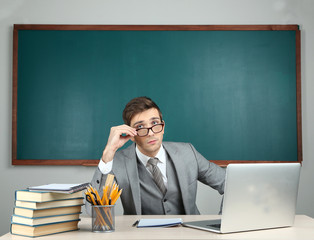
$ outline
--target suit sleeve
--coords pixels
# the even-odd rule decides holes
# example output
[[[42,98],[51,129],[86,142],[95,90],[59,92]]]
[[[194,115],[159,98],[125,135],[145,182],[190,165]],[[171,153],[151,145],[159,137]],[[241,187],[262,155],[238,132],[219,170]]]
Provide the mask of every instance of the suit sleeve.
[[[112,171],[107,174],[102,174],[102,173],[99,168],[100,167],[97,167],[91,182],[91,185],[97,190],[100,195],[102,195],[103,191],[102,186],[104,186],[106,180],[109,173],[112,173]],[[91,213],[91,208],[92,208],[90,203],[85,200],[85,207],[87,214],[91,216],[92,212]]]
[[[224,194],[225,173],[225,169],[222,168],[214,163],[213,163],[209,161],[205,158],[198,152],[197,152],[195,148],[191,145],[191,147],[194,153],[197,162],[198,168],[198,180],[203,183],[217,190],[220,194]]]

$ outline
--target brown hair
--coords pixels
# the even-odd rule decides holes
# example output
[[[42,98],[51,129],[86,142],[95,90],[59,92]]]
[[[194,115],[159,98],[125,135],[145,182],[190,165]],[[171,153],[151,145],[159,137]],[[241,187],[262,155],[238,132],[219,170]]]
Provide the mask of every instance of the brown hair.
[[[153,102],[150,98],[143,96],[145,97],[138,97],[131,100],[127,103],[125,107],[122,115],[124,123],[128,125],[130,125],[131,120],[133,116],[144,111],[154,108],[158,110],[160,117],[161,122],[162,120],[162,114],[159,108],[155,102]]]

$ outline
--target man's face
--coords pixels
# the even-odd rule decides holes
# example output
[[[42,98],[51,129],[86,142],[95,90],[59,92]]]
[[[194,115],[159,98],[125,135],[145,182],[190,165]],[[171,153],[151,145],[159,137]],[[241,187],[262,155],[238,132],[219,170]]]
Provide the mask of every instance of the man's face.
[[[135,136],[131,141],[135,141],[140,151],[144,154],[151,157],[155,157],[159,150],[161,146],[163,138],[164,131],[164,127],[161,132],[157,133],[153,133],[153,131],[149,129],[148,135],[143,137]],[[137,129],[144,128],[148,128],[153,126],[153,125],[161,123],[161,121],[158,110],[154,108],[145,111],[137,114],[131,119],[130,126]]]

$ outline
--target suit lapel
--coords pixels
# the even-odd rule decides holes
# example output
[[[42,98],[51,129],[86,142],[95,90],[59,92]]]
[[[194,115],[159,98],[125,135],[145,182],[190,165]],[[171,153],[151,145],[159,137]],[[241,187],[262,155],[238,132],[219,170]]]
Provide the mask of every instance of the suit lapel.
[[[189,214],[189,194],[187,190],[188,184],[188,178],[187,180],[185,173],[184,175],[185,171],[186,173],[185,168],[189,166],[185,166],[180,159],[182,158],[182,157],[178,151],[170,145],[169,145],[165,142],[164,141],[163,145],[165,149],[172,161],[175,167],[175,171],[176,171],[179,184],[182,198],[183,203],[186,214]]]
[[[128,180],[130,184],[132,196],[135,207],[136,214],[141,215],[141,208],[140,189],[139,180],[137,164],[137,158],[135,150],[135,145],[134,143],[129,147],[127,152],[124,153],[126,154],[125,163],[126,171],[128,176]]]

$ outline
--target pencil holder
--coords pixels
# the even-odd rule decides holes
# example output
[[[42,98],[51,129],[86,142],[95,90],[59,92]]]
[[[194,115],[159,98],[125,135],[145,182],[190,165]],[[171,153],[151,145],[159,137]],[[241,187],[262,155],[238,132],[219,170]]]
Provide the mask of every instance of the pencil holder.
[[[115,215],[114,211],[115,205],[95,205],[93,206],[92,207],[92,231],[95,232],[111,232],[115,231]]]

